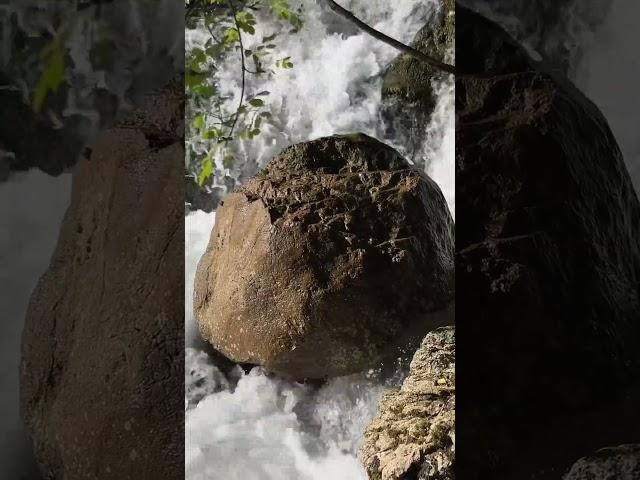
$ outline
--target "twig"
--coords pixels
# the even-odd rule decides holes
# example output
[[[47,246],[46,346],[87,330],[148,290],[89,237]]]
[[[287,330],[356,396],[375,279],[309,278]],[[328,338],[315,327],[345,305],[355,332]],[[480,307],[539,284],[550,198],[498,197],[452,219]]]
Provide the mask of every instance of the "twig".
[[[423,62],[427,63],[443,71],[452,74],[456,74],[455,66],[442,62],[421,52],[416,49],[396,40],[373,28],[359,19],[349,11],[344,8],[332,0],[326,0],[329,8],[339,15],[351,22],[367,33],[375,38],[384,42],[403,52],[408,54]]]

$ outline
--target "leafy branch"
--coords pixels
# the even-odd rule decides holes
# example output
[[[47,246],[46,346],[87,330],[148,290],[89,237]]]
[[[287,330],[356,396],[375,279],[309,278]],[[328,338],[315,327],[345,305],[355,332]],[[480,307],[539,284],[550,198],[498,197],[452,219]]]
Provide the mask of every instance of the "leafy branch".
[[[238,3],[234,0],[185,0],[188,29],[207,31],[209,37],[204,45],[192,48],[187,53],[185,80],[187,99],[187,118],[189,144],[187,151],[186,167],[198,177],[198,182],[202,187],[214,171],[214,166],[220,159],[223,167],[230,168],[235,162],[236,140],[250,140],[261,134],[261,124],[271,122],[271,115],[266,106],[265,98],[271,92],[265,91],[249,94],[250,88],[249,75],[262,76],[274,73],[269,64],[281,69],[286,69],[294,67],[289,56],[271,63],[277,47],[276,41],[277,33],[265,36],[249,48],[245,38],[256,34],[257,13],[268,10],[280,21],[289,25],[295,33],[303,26],[300,16],[290,8],[288,0],[256,0]],[[218,68],[237,54],[240,64],[240,86],[239,99],[232,112],[228,111],[231,98],[225,96],[219,83]],[[253,61],[253,68],[249,68],[248,61]]]

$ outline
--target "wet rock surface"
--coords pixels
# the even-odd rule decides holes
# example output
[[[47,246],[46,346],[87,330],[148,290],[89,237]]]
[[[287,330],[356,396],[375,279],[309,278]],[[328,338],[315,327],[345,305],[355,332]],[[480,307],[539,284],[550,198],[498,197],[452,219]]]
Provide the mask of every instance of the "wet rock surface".
[[[455,438],[455,330],[453,326],[435,330],[426,336],[411,363],[409,375],[399,390],[386,392],[379,402],[378,413],[365,432],[359,455],[370,479],[392,480],[405,479],[429,479],[450,480],[454,478]]]
[[[391,136],[399,136],[400,143],[406,146],[409,159],[422,166],[421,150],[424,144],[427,124],[436,104],[437,94],[435,90],[437,84],[445,81],[449,76],[408,54],[402,54],[389,66],[383,77],[382,93],[383,103],[381,112],[387,127],[387,133]],[[410,46],[440,61],[453,63],[452,57],[455,39],[455,6],[453,0],[443,0],[433,17],[416,35]]]
[[[456,202],[457,208],[456,287],[459,300],[457,309],[458,341],[458,368],[466,374],[458,378],[459,408],[467,417],[458,429],[460,474],[467,478],[530,478],[534,470],[545,465],[546,453],[573,444],[569,432],[546,435],[555,418],[578,414],[612,398],[638,374],[640,326],[640,206],[615,139],[600,111],[564,78],[545,72],[497,26],[463,8],[457,7],[457,56],[460,75],[456,82]],[[507,474],[516,454],[529,450],[538,452],[529,472],[513,477]],[[533,445],[532,434],[546,439]]]
[[[434,326],[446,321],[450,313],[446,310],[453,298],[453,223],[444,198],[436,184],[425,175],[411,168],[395,150],[363,134],[323,138],[289,147],[271,161],[263,171],[225,199],[217,214],[217,219],[207,250],[199,263],[194,290],[194,311],[203,337],[217,349],[236,362],[262,364],[272,371],[299,378],[322,378],[362,371],[416,343]]]
[[[21,376],[21,403],[23,415],[45,478],[68,479],[135,479],[180,478],[184,473],[183,440],[183,369],[184,365],[183,292],[184,235],[182,174],[184,150],[181,125],[183,116],[182,89],[178,85],[146,99],[144,106],[98,139],[90,160],[81,162],[74,173],[72,201],[62,224],[59,241],[50,265],[32,295],[23,336]]]

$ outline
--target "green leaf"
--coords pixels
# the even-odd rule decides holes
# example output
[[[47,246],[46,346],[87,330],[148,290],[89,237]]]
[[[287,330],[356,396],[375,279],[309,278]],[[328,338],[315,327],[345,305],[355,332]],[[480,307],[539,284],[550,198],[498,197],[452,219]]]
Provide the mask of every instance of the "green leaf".
[[[205,120],[203,115],[198,115],[193,119],[192,123],[193,127],[197,129],[201,129],[203,128],[205,124]]]
[[[210,153],[204,160],[203,164],[202,169],[199,175],[198,182],[200,187],[204,186],[206,181],[213,172],[213,162],[211,158]]]
[[[231,28],[231,27],[224,30],[223,37],[225,45],[225,46],[229,47],[231,46],[239,40],[239,33],[237,29],[235,28]]]
[[[264,101],[258,98],[254,98],[248,101],[251,106],[258,107],[262,106],[264,105]]]
[[[221,133],[219,129],[214,128],[203,132],[202,137],[205,140],[211,140],[215,139],[219,137]]]
[[[198,96],[205,98],[209,98],[213,96],[217,93],[217,89],[213,86],[209,85],[199,85],[192,88],[193,93]]]
[[[192,89],[202,84],[202,82],[207,78],[204,74],[192,71],[193,70],[187,70],[185,73],[185,83],[188,89]]]
[[[42,52],[43,70],[35,90],[33,102],[33,107],[36,112],[40,112],[48,94],[51,92],[55,93],[63,82],[64,76],[64,56],[62,51],[62,47],[60,39],[54,39],[51,44],[44,48]]]
[[[290,60],[291,57],[285,57],[285,58],[277,60],[276,62],[276,66],[285,69],[293,68],[293,64]]]

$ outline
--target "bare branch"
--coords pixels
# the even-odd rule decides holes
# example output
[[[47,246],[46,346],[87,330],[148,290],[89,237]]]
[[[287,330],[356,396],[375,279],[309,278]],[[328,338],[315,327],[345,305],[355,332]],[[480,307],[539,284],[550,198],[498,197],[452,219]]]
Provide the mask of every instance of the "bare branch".
[[[344,8],[332,0],[326,0],[330,9],[347,20],[354,24],[362,30],[377,39],[386,43],[403,52],[408,54],[421,61],[427,63],[440,70],[455,75],[455,66],[447,64],[427,55],[420,51],[402,43],[371,27],[359,19],[349,11]]]

